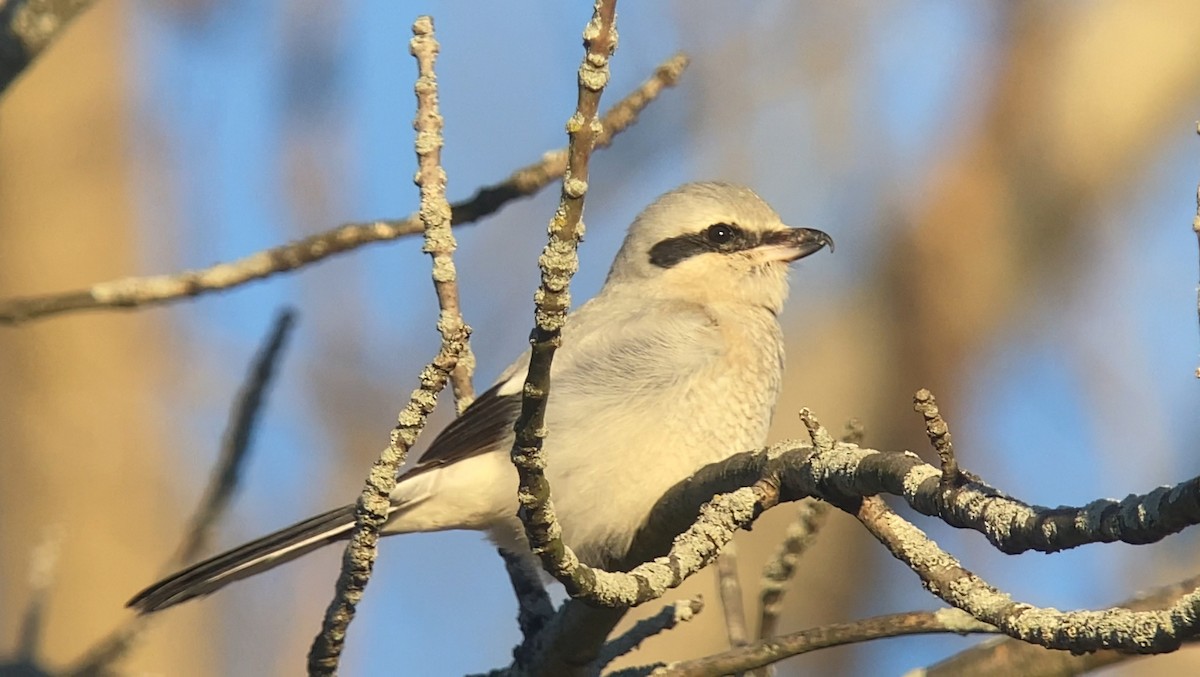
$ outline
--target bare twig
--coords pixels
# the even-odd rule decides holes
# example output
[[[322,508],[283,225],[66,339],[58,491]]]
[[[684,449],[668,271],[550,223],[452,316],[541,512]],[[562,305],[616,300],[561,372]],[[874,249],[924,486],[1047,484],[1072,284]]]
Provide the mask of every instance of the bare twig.
[[[398,471],[437,403],[437,396],[468,350],[469,329],[460,318],[451,256],[453,244],[444,197],[439,202],[438,197],[445,180],[435,149],[440,145],[440,133],[435,140],[428,136],[438,125],[427,117],[437,116],[435,93],[430,91],[433,59],[437,46],[432,37],[432,19],[421,16],[414,24],[411,51],[418,61],[420,74],[416,88],[418,93],[417,150],[421,165],[421,173],[417,181],[422,193],[421,218],[425,219],[426,250],[433,255],[434,280],[442,310],[438,325],[443,340],[438,355],[422,372],[420,387],[414,391],[407,406],[399,416],[388,446],[374,464],[357,503],[356,522],[344,555],[335,595],[325,614],[321,631],[314,640],[308,658],[309,675],[331,675],[336,673],[348,627],[369,580],[377,553],[379,533],[390,512],[390,495],[397,483]]]
[[[829,512],[829,505],[814,499],[804,499],[798,502],[796,519],[788,528],[784,538],[775,554],[765,567],[761,581],[760,605],[761,609],[758,637],[763,640],[772,637],[777,633],[779,617],[783,607],[782,601],[789,582],[794,574],[799,559],[815,540]]]
[[[285,308],[277,314],[271,330],[252,361],[251,366],[231,409],[229,420],[224,432],[217,464],[210,475],[209,483],[194,513],[173,561],[179,564],[188,563],[204,550],[212,528],[224,513],[239,482],[241,470],[248,455],[255,427],[288,337],[295,322],[295,311]],[[109,674],[111,668],[129,649],[149,618],[139,614],[121,625],[86,651],[64,674],[79,677]]]
[[[190,562],[205,549],[212,527],[227,508],[230,498],[237,487],[268,388],[271,383],[282,352],[295,321],[295,311],[289,308],[279,312],[265,341],[252,362],[251,367],[231,410],[230,420],[222,439],[221,451],[205,492],[175,559],[180,564]]]
[[[62,313],[81,310],[130,309],[179,301],[201,295],[225,290],[279,273],[288,272],[373,243],[389,241],[423,232],[423,226],[417,213],[403,219],[346,223],[334,229],[232,261],[174,274],[124,278],[95,284],[88,288],[66,292],[0,300],[0,326],[13,325]],[[548,151],[539,161],[517,170],[498,183],[481,188],[469,199],[453,204],[451,225],[466,225],[489,216],[512,200],[531,196],[563,175],[567,164],[567,149]],[[615,136],[635,123],[641,111],[666,88],[675,85],[688,63],[688,57],[678,53],[660,65],[652,76],[636,90],[606,112],[602,120],[603,129],[596,139],[596,148],[606,148]]]
[[[64,28],[92,4],[93,0],[10,0],[0,4],[0,93],[5,92],[12,82],[62,33]]]
[[[444,121],[439,111],[437,81],[434,64],[440,47],[433,34],[432,17],[422,16],[414,24],[410,50],[418,63],[419,76],[416,82],[417,108],[414,127],[417,133],[415,146],[419,167],[415,180],[420,189],[421,203],[419,212],[424,228],[424,251],[433,257],[432,276],[440,310],[437,326],[444,339],[465,330],[469,333],[461,312],[456,268],[452,257],[457,245],[451,229],[452,210],[446,196],[447,175],[441,164],[440,150],[444,144],[442,132]],[[451,376],[457,411],[460,415],[476,397],[472,383],[475,360],[468,341]]]
[[[357,504],[356,523],[345,551],[334,597],[326,611],[321,631],[314,641],[308,657],[309,675],[331,675],[336,673],[347,630],[373,569],[380,529],[386,521],[390,505],[389,497],[397,482],[397,473],[435,406],[438,393],[444,388],[467,339],[464,334],[444,341],[435,359],[422,370],[419,387],[413,392],[407,405],[400,413],[396,427],[392,430],[390,443],[373,465]]]
[[[926,433],[939,457],[942,471],[941,481],[943,489],[949,489],[961,483],[962,479],[958,463],[954,453],[952,438],[947,424],[941,415],[933,394],[927,389],[921,389],[914,395],[914,409],[923,415],[925,422]]]
[[[712,677],[761,668],[789,657],[821,649],[883,638],[919,634],[952,633],[963,635],[974,633],[995,633],[995,628],[979,621],[956,609],[943,609],[936,611],[919,611],[879,616],[846,623],[831,624],[775,638],[707,657],[622,671],[608,677],[652,676],[657,677]]]
[[[690,621],[704,609],[703,599],[698,596],[688,600],[680,600],[663,608],[660,612],[637,623],[622,635],[606,643],[595,663],[596,669],[601,669],[620,657],[635,650],[647,639],[668,630],[672,629],[680,623]]]
[[[609,76],[609,59],[616,46],[615,0],[596,0],[593,16],[584,30],[585,57],[579,69],[577,107],[567,125],[569,138],[567,166],[563,178],[560,205],[549,226],[549,240],[540,258],[541,284],[535,296],[535,326],[531,335],[531,354],[511,456],[519,476],[519,515],[532,552],[540,558],[545,569],[563,583],[571,596],[587,595],[595,578],[562,541],[544,470],[546,463],[543,447],[546,405],[549,394],[551,366],[570,303],[569,283],[578,266],[577,248],[583,233],[582,215],[588,184],[588,161],[601,127],[597,119],[600,98]]]
[[[30,601],[22,617],[17,637],[16,650],[16,663],[32,666],[37,665],[38,653],[41,643],[41,635],[44,627],[47,596],[53,581],[62,545],[63,531],[61,525],[48,528],[41,541],[34,548],[30,559],[29,578]]]
[[[742,596],[742,589],[738,573],[738,562],[736,545],[730,542],[716,559],[716,570],[718,587],[728,639],[731,647],[743,646],[749,642],[746,616]]]

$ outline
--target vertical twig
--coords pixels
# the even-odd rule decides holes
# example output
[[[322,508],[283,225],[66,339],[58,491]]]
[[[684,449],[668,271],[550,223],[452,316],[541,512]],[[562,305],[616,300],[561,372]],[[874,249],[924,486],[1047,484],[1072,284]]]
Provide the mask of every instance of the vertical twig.
[[[308,656],[309,675],[331,675],[336,673],[348,628],[371,574],[376,556],[379,533],[389,514],[391,492],[396,487],[398,471],[436,405],[438,393],[445,387],[460,358],[466,352],[469,329],[460,320],[456,328],[438,322],[443,341],[438,356],[422,370],[419,387],[412,393],[409,402],[399,415],[388,446],[373,465],[357,504],[356,523],[345,551],[334,597],[326,611],[321,631],[314,640]],[[432,35],[432,25],[426,16],[414,23],[412,49],[414,54],[430,45],[421,42],[424,37]],[[422,218],[430,212],[423,189]],[[426,234],[437,227],[426,222]],[[422,138],[419,133],[417,143],[420,156]],[[435,255],[435,283],[439,282]],[[443,288],[438,286],[440,303]]]
[[[445,386],[466,341],[460,336],[444,342],[435,359],[422,370],[419,387],[413,392],[407,405],[400,413],[388,446],[373,465],[357,504],[356,523],[345,551],[334,597],[326,611],[321,631],[314,641],[308,657],[309,675],[331,675],[336,673],[348,628],[372,571],[377,552],[379,533],[388,516],[391,492],[397,484],[397,473],[430,414],[435,408],[438,394]]]
[[[550,388],[550,369],[570,303],[569,283],[578,266],[577,248],[583,232],[582,214],[588,185],[588,163],[596,138],[602,131],[597,115],[601,95],[608,80],[608,61],[616,46],[615,0],[596,0],[592,17],[584,31],[585,57],[578,73],[578,94],[576,111],[568,121],[569,150],[559,207],[549,226],[549,240],[540,258],[541,284],[535,295],[535,326],[531,335],[531,358],[523,393],[521,412],[515,427],[516,437],[511,458],[519,476],[519,515],[532,551],[541,558],[544,567],[564,584],[569,594],[577,595],[595,580],[562,540],[544,471],[546,461],[543,451],[546,404]]]
[[[32,667],[37,665],[38,652],[41,645],[41,636],[44,629],[47,598],[59,560],[63,537],[63,530],[60,524],[48,528],[40,543],[34,547],[31,558],[28,579],[30,594],[30,601],[22,617],[17,635],[16,664]]]
[[[451,207],[446,197],[447,174],[441,164],[440,151],[444,144],[443,134],[444,120],[439,111],[437,81],[434,66],[440,46],[435,38],[432,17],[422,15],[413,25],[414,37],[410,44],[410,52],[418,62],[418,78],[415,86],[417,110],[413,126],[416,133],[415,147],[419,167],[415,179],[421,197],[419,214],[424,227],[423,251],[432,256],[432,276],[440,310],[437,326],[444,340],[463,332],[470,333],[461,313],[456,269],[452,256],[457,246],[451,227],[452,219]],[[461,414],[475,397],[472,381],[475,359],[468,341],[451,376],[457,411]]]
[[[828,504],[808,497],[798,502],[796,519],[788,528],[778,550],[764,568],[761,581],[759,639],[767,639],[777,634],[779,617],[783,607],[782,601],[788,584],[794,574],[799,559],[814,541],[829,511]]]
[[[5,92],[10,85],[63,31],[77,16],[90,7],[94,0],[9,0],[0,4],[0,93]]]
[[[951,433],[945,420],[941,415],[933,394],[927,389],[922,388],[914,395],[914,410],[921,414],[925,422],[926,434],[939,457],[941,469],[940,487],[944,491],[957,487],[961,484],[963,477],[954,452]]]
[[[745,611],[742,596],[742,589],[738,573],[738,562],[736,545],[731,542],[724,547],[716,560],[716,569],[718,588],[723,610],[729,645],[734,648],[746,645],[749,641]]]

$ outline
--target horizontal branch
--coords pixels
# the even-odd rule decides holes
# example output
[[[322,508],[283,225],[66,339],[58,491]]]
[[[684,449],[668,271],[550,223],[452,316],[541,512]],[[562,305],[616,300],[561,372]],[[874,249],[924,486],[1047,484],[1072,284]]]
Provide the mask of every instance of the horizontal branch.
[[[951,633],[960,635],[997,632],[995,628],[974,619],[960,610],[951,608],[934,611],[918,611],[878,616],[851,622],[831,624],[774,638],[706,657],[652,666],[645,666],[612,673],[607,677],[709,677],[739,673],[763,667],[787,658],[821,649],[884,638],[910,635]]]
[[[740,453],[703,468],[667,492],[657,503],[643,528],[638,532],[617,570],[630,571],[635,583],[628,591],[635,602],[660,586],[668,589],[708,563],[737,530],[750,525],[761,512],[777,504],[814,496],[845,509],[859,505],[863,496],[892,493],[917,510],[958,527],[978,531],[1003,552],[1020,552],[1036,548],[1048,553],[1088,543],[1111,542],[1148,543],[1200,522],[1195,500],[1199,478],[1120,501],[1097,501],[1082,507],[1046,508],[1029,505],[973,480],[951,488],[942,487],[940,472],[909,452],[885,452],[832,441],[819,427],[813,435],[821,449],[815,449],[798,440],[786,440],[761,451]],[[594,655],[623,610],[597,608],[572,599],[533,643],[537,650],[529,652],[530,662],[521,666],[521,674],[584,674],[565,671],[582,663],[564,658]],[[1179,614],[1141,617],[1149,630],[1166,628],[1181,637],[1189,633],[1194,622]],[[1099,644],[1136,652],[1138,647],[1114,643],[1111,635]],[[1096,639],[1101,627],[1080,628],[1081,635]],[[619,579],[622,573],[596,572]],[[569,622],[561,620],[569,612]]]
[[[920,671],[921,677],[953,677],[957,675],[969,674],[975,677],[1005,677],[1016,674],[1023,675],[1040,674],[1069,675],[1082,674],[1138,656],[1109,650],[1104,650],[1083,654],[1052,650],[1009,637],[999,637],[975,645]],[[1119,603],[1119,607],[1139,611],[1164,609],[1200,586],[1200,576],[1193,577],[1149,591]]]
[[[0,326],[12,326],[36,319],[78,310],[127,309],[173,302],[228,289],[312,264],[334,255],[351,251],[363,246],[421,233],[424,227],[417,213],[403,219],[346,223],[334,229],[232,261],[173,274],[126,278],[99,283],[81,290],[0,300]],[[480,189],[469,199],[452,205],[452,226],[472,223],[494,213],[510,201],[529,196],[562,177],[566,164],[566,149],[547,152],[538,162],[519,169],[500,182]],[[662,90],[675,84],[689,63],[686,55],[678,54],[664,62],[646,82],[604,114],[601,120],[602,128],[596,139],[596,148],[606,148],[615,136],[633,124],[644,107],[656,98]]]

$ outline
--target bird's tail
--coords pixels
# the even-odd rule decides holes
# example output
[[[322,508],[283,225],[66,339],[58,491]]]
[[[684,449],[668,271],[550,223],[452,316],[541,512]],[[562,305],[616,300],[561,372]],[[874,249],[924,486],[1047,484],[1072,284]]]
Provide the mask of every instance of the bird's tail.
[[[232,582],[277,566],[338,540],[348,538],[355,522],[355,505],[348,505],[326,512],[197,563],[170,576],[143,590],[126,604],[140,613],[148,613],[160,610],[196,597],[209,594]]]

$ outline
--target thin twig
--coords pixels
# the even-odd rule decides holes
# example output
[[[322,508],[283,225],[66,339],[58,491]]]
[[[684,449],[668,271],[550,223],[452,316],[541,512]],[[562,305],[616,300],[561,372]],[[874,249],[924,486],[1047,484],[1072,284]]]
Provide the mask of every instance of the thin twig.
[[[456,279],[451,255],[454,245],[449,225],[450,215],[444,196],[445,175],[440,166],[440,120],[436,108],[436,94],[432,67],[437,48],[431,19],[423,15],[414,24],[410,50],[419,63],[417,120],[414,126],[418,132],[416,146],[421,168],[417,180],[422,196],[421,214],[426,235],[425,250],[433,255],[433,276],[441,310],[438,326],[443,341],[438,356],[421,374],[421,384],[399,416],[388,446],[375,463],[357,503],[356,522],[344,555],[335,595],[325,614],[321,631],[314,640],[308,658],[309,675],[331,675],[336,673],[347,630],[373,570],[380,531],[390,512],[390,495],[397,483],[398,472],[437,401],[437,396],[469,350],[468,341],[470,330],[463,322],[458,307]],[[469,372],[465,372],[466,390],[462,395],[470,399]]]
[[[403,219],[347,223],[333,229],[287,244],[209,267],[172,274],[125,278],[98,283],[80,290],[0,300],[0,326],[10,326],[62,313],[81,310],[130,309],[179,301],[227,289],[313,264],[331,256],[351,251],[363,246],[421,233],[424,228],[417,213]],[[498,183],[480,188],[470,199],[453,204],[451,225],[467,225],[489,216],[511,201],[535,195],[539,190],[562,177],[567,165],[567,149],[557,149],[544,154],[540,160],[517,170]],[[648,80],[605,113],[595,147],[607,148],[615,136],[636,122],[641,111],[666,88],[674,86],[688,65],[687,55],[676,54],[659,66]]]
[[[447,175],[441,163],[441,149],[444,144],[442,132],[444,121],[439,111],[437,82],[434,65],[440,46],[434,36],[433,19],[422,15],[413,25],[414,37],[410,44],[410,52],[417,59],[419,75],[416,82],[417,110],[413,126],[416,132],[415,147],[419,168],[414,180],[420,189],[421,203],[419,212],[424,228],[424,251],[433,258],[432,275],[440,311],[437,327],[444,340],[464,330],[469,334],[470,330],[463,319],[459,298],[457,271],[452,257],[457,245],[451,229],[452,209],[446,197]],[[451,378],[457,411],[460,415],[475,398],[472,376],[475,364],[475,358],[468,341]]]
[[[672,629],[680,623],[690,621],[704,609],[703,600],[699,595],[689,600],[680,600],[663,608],[659,613],[640,621],[620,636],[606,643],[594,664],[598,671],[618,658],[635,650],[647,639],[668,630]]]
[[[265,396],[272,381],[295,321],[295,311],[286,308],[277,313],[271,329],[253,359],[245,379],[234,401],[223,436],[217,463],[210,475],[209,484],[191,518],[190,523],[172,561],[180,565],[190,562],[204,550],[213,527],[225,512],[240,480],[241,471],[248,456],[255,429],[265,402]],[[137,614],[88,649],[64,674],[79,677],[108,674],[114,664],[124,656],[150,617]]]
[[[397,483],[397,473],[435,406],[438,393],[444,388],[464,346],[466,337],[462,335],[445,341],[434,360],[422,370],[419,387],[413,392],[407,405],[400,413],[389,443],[372,467],[356,506],[356,523],[345,551],[334,597],[326,611],[321,631],[314,640],[308,658],[309,675],[331,675],[336,673],[347,630],[371,574],[376,556],[380,529],[386,521],[390,506],[389,496]]]
[[[39,650],[41,646],[41,638],[45,623],[45,614],[48,594],[54,579],[60,556],[63,537],[63,530],[60,524],[47,529],[41,541],[34,547],[30,560],[28,579],[28,586],[30,593],[30,600],[22,617],[17,635],[16,650],[16,663],[33,666],[37,664]]]
[[[222,438],[221,451],[198,509],[192,517],[191,525],[175,559],[180,564],[190,562],[205,549],[213,526],[227,508],[231,497],[238,485],[268,389],[272,381],[286,342],[295,323],[295,310],[286,308],[278,312],[271,330],[253,360],[250,369],[231,410],[229,423]]]
[[[544,470],[546,463],[543,447],[546,405],[549,394],[551,365],[558,346],[570,303],[569,283],[578,266],[577,248],[583,233],[582,215],[588,184],[588,163],[596,138],[602,129],[596,117],[602,92],[608,81],[610,57],[616,45],[615,0],[596,0],[593,15],[584,31],[585,56],[578,72],[577,109],[568,122],[568,162],[564,173],[559,207],[549,226],[549,240],[539,260],[542,281],[535,297],[535,326],[531,335],[531,354],[511,456],[519,476],[519,515],[532,552],[540,558],[545,569],[563,583],[571,596],[587,595],[594,577],[562,540]]]
[[[774,555],[764,568],[760,586],[760,606],[761,610],[758,639],[772,638],[777,632],[779,617],[783,607],[783,598],[800,558],[815,540],[829,512],[829,504],[810,498],[798,501],[796,518],[788,528],[782,542]]]
[[[960,635],[997,632],[994,627],[978,621],[956,609],[942,609],[937,611],[919,611],[878,616],[847,623],[832,624],[782,636],[711,656],[663,665],[645,666],[612,674],[607,677],[635,677],[639,676],[668,677],[709,677],[736,673],[764,667],[786,658],[817,650],[883,638],[909,635],[953,633]]]
[[[76,17],[92,5],[93,0],[10,0],[0,4],[0,93],[4,93],[11,84],[63,31]]]
[[[933,394],[926,388],[917,391],[914,397],[914,409],[924,417],[926,433],[939,458],[942,472],[941,482],[943,490],[950,489],[961,484],[963,479],[953,448],[952,438],[948,425],[941,415]]]
[[[716,568],[718,588],[723,611],[728,640],[731,647],[743,646],[749,642],[745,609],[742,598],[742,589],[738,573],[738,561],[736,545],[731,542],[721,552],[716,561]]]

